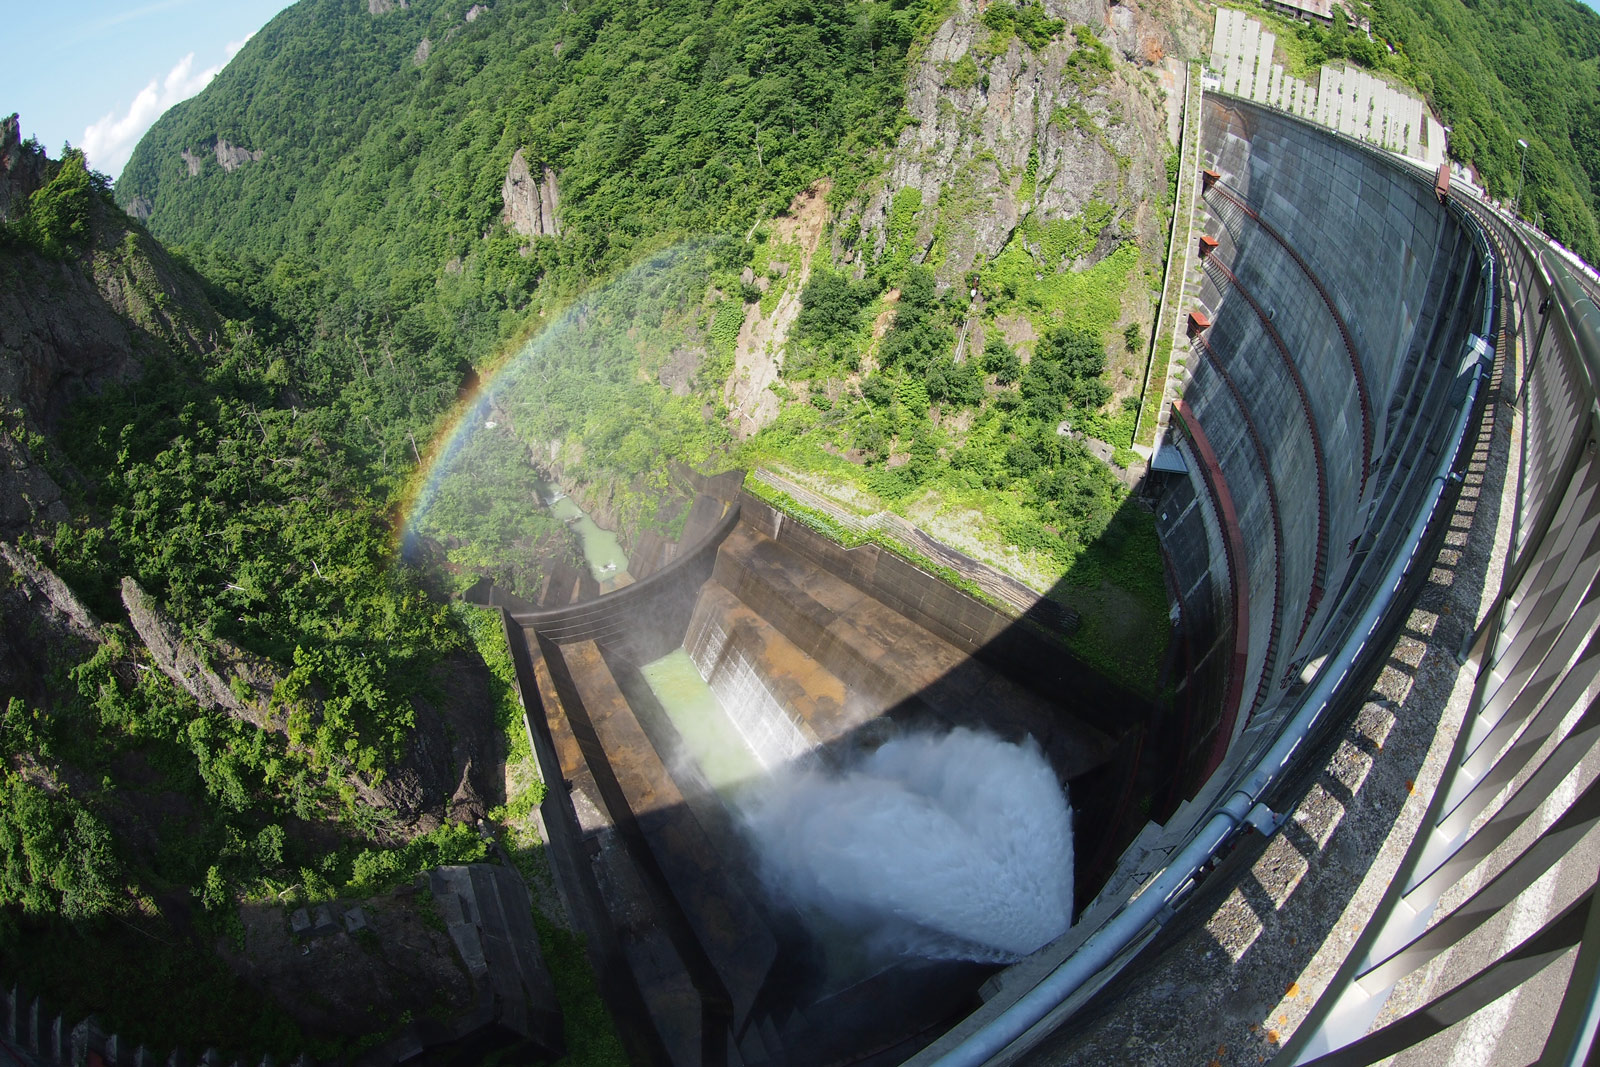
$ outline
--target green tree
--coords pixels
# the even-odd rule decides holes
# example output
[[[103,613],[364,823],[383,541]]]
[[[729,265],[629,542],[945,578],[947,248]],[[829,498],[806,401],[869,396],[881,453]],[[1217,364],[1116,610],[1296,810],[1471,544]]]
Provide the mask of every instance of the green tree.
[[[39,247],[48,254],[64,258],[86,244],[91,235],[91,209],[96,191],[81,151],[69,150],[61,162],[56,174],[29,199],[26,218]]]
[[[122,871],[112,849],[110,832],[103,822],[64,792],[49,793],[9,772],[0,784],[0,905],[19,905],[26,915],[59,915],[70,920],[91,918],[118,906]]]

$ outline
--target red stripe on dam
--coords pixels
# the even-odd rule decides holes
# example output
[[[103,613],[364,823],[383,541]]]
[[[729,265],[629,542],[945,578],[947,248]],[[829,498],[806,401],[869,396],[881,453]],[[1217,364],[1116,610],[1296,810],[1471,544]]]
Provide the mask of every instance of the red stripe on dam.
[[[1222,521],[1224,541],[1231,581],[1234,605],[1233,653],[1228,685],[1221,712],[1217,735],[1213,742],[1203,773],[1207,778],[1220,764],[1230,744],[1244,687],[1249,645],[1249,602],[1243,537],[1237,511],[1214,449],[1188,404],[1180,397],[1173,404],[1198,455],[1207,485]]]

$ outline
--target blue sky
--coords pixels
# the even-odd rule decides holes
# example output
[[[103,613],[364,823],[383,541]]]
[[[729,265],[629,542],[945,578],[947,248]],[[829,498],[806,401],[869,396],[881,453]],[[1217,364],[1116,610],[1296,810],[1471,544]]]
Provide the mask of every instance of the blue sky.
[[[199,91],[253,33],[289,4],[289,0],[9,0],[4,4],[5,60],[0,66],[0,114],[19,112],[24,136],[35,135],[55,157],[65,141],[84,149],[91,166],[116,177],[143,132],[171,105]]]

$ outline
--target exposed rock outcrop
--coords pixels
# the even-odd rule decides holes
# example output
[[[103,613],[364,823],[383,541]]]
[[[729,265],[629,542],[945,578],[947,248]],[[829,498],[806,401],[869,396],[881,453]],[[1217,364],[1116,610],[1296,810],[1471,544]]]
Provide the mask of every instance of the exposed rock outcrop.
[[[1160,93],[1139,68],[1172,50],[1167,31],[1140,11],[1110,6],[1102,0],[1048,0],[1046,10],[1064,23],[1063,31],[1037,51],[1015,35],[1006,40],[983,25],[979,0],[961,0],[955,13],[940,27],[909,75],[907,109],[912,118],[889,155],[882,182],[844,212],[835,232],[834,258],[861,268],[891,242],[890,212],[902,190],[916,190],[921,205],[914,218],[913,260],[933,264],[941,287],[959,283],[973,268],[997,257],[1027,215],[1042,223],[1078,217],[1094,199],[1113,211],[1096,247],[1071,266],[1090,266],[1122,240],[1133,239],[1150,249],[1161,245],[1155,208],[1163,193],[1167,119]],[[1135,65],[1102,63],[1101,49],[1118,51]]]
[[[10,536],[64,521],[69,517],[60,486],[43,467],[34,452],[25,424],[0,411],[0,535]]]
[[[409,5],[408,0],[368,0],[367,6],[370,15],[377,16],[389,13],[397,9],[407,9]]]
[[[560,236],[559,209],[559,192],[556,173],[548,166],[544,167],[542,180],[535,181],[526,160],[523,149],[518,149],[512,157],[502,189],[503,209],[502,217],[508,227],[525,236]]]
[[[483,5],[475,4],[466,12],[465,19],[469,23],[474,21],[482,14],[487,12],[488,8]]]
[[[36,614],[49,619],[54,627],[76,638],[87,641],[99,641],[104,637],[102,624],[58,575],[24,547],[0,541],[0,558],[12,571],[11,587],[21,597],[36,606]]]
[[[249,163],[258,162],[265,157],[265,150],[251,150],[231,144],[226,140],[219,138],[214,147],[214,154],[217,161],[226,172],[231,172]]]
[[[149,594],[130,576],[123,579],[120,592],[131,624],[159,668],[204,706],[218,708],[263,729],[284,731],[286,716],[271,706],[272,693],[279,679],[268,663],[223,640],[214,640],[203,653],[187,640]]]
[[[364,803],[389,813],[396,828],[427,833],[447,817],[474,822],[491,806],[484,798],[494,796],[488,772],[477,768],[493,768],[501,757],[490,725],[482,713],[491,701],[482,664],[455,656],[439,668],[440,690],[449,695],[441,708],[413,696],[416,724],[409,736],[404,756],[376,782],[353,773],[348,779]],[[288,708],[273,706],[272,697],[282,678],[269,662],[218,638],[201,647],[190,641],[133,577],[125,577],[120,590],[129,621],[160,670],[201,703],[269,731],[286,732]],[[313,720],[321,712],[313,705]]]
[[[432,47],[432,42],[428,37],[424,37],[419,43],[413,53],[412,58],[413,65],[419,68],[425,64],[431,53]]]
[[[261,161],[265,156],[265,150],[251,150],[231,143],[223,138],[218,138],[211,149],[211,154],[224,171],[230,173],[248,164]],[[179,154],[185,164],[189,177],[197,177],[205,165],[205,149],[195,150],[185,148]],[[129,214],[146,219],[150,213],[149,200],[145,201],[143,215],[136,210],[138,201],[145,198],[136,198],[128,207]]]
[[[0,252],[0,405],[23,408],[30,426],[50,430],[71,399],[138,375],[142,353],[161,348],[199,353],[213,349],[221,324],[194,275],[177,265],[142,228],[129,229],[125,216],[97,200],[93,206],[95,240],[90,255],[74,261],[57,261],[23,250]]]
[[[788,283],[769,316],[757,304],[748,309],[736,341],[734,370],[724,390],[731,422],[740,437],[748,437],[776,419],[781,406],[778,395],[770,388],[780,378],[781,354],[789,331],[801,309],[800,295],[810,275],[813,259],[820,245],[827,219],[827,196],[831,186],[824,180],[816,183],[797,196],[785,213],[773,221],[769,240],[798,245],[799,264],[775,263],[770,271]],[[768,282],[764,275],[756,282]]]
[[[90,201],[92,240],[85,252],[62,260],[17,244],[0,250],[0,535],[13,537],[27,530],[38,531],[68,518],[57,476],[43,465],[41,452],[69,402],[139,374],[143,355],[162,349],[199,353],[211,349],[221,324],[194,275],[178,266],[146,232],[98,197]],[[0,125],[0,197],[14,212],[51,174],[49,161],[31,146],[15,142],[15,120]]]
[[[0,220],[9,219],[46,180],[46,158],[44,150],[35,144],[25,144],[21,138],[19,115],[14,113],[0,122]]]
[[[0,692],[20,695],[42,706],[54,695],[48,691],[53,670],[81,659],[103,638],[103,626],[57,574],[24,548],[0,540]]]

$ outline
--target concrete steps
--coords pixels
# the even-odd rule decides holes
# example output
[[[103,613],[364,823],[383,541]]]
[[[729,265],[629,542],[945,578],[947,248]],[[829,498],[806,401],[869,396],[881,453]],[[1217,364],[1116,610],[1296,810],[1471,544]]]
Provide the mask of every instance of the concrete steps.
[[[812,721],[811,726],[824,743],[833,742],[891,710],[899,720],[951,726],[982,724],[1012,738],[1031,733],[1048,749],[1069,778],[1101,763],[1112,745],[1104,733],[1065,717],[1058,706],[1015,683],[846,581],[743,523],[730,534],[720,550],[713,578],[771,627],[840,682],[852,697],[841,704],[837,716]]]

